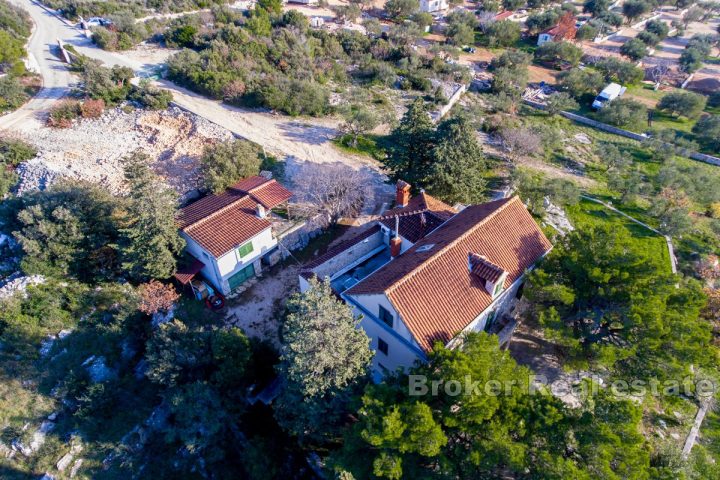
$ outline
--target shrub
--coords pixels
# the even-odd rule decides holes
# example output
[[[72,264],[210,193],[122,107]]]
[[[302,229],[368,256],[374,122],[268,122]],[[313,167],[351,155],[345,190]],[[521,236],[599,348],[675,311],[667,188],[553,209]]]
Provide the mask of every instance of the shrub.
[[[67,128],[71,126],[73,120],[79,117],[81,113],[79,102],[70,100],[62,101],[51,108],[47,122],[49,126],[57,128]]]
[[[720,219],[720,202],[716,202],[709,205],[707,213],[709,217],[710,217],[714,219]]]
[[[558,78],[559,84],[561,89],[567,92],[575,98],[579,98],[587,94],[591,94],[596,95],[602,88],[605,82],[602,75],[598,72],[587,69],[581,71],[579,67],[559,73]]]
[[[6,165],[15,166],[22,162],[26,161],[33,158],[37,155],[37,149],[32,145],[20,139],[8,137],[0,137],[0,162]]]
[[[8,110],[13,110],[24,104],[29,98],[29,96],[17,77],[9,75],[4,77],[0,78],[0,112]]]
[[[201,175],[204,187],[213,192],[218,193],[223,191],[243,178],[258,174],[262,162],[261,153],[256,145],[250,142],[241,140],[236,140],[228,142],[222,142],[206,148],[201,159]]]
[[[600,121],[619,127],[624,127],[635,128],[642,124],[642,122],[646,120],[647,110],[644,105],[636,101],[629,99],[621,98],[612,101],[601,109],[597,115]]]
[[[102,114],[105,108],[105,104],[103,100],[99,99],[95,100],[91,99],[84,101],[80,107],[80,113],[83,118],[99,118]]]
[[[142,106],[151,110],[163,110],[168,108],[170,103],[173,99],[172,92],[152,86],[148,80],[142,80],[139,86],[133,88],[129,96],[129,99],[137,102]]]

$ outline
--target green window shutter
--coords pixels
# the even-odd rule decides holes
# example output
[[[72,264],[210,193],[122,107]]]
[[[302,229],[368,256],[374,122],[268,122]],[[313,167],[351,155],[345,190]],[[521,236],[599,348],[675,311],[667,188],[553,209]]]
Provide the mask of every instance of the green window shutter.
[[[242,258],[246,256],[252,252],[253,251],[253,247],[252,242],[248,242],[238,248],[238,254],[240,258]]]

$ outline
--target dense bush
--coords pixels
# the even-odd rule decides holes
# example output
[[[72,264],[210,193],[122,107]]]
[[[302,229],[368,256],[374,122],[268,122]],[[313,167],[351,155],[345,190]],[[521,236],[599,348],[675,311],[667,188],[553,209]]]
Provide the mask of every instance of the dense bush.
[[[29,99],[29,95],[26,89],[21,82],[21,79],[15,76],[8,75],[4,77],[0,78],[0,112],[16,109],[25,103]]]
[[[218,194],[242,179],[259,173],[263,158],[257,145],[243,140],[235,140],[228,142],[221,142],[206,148],[201,159],[201,175],[204,188]]]
[[[163,110],[168,108],[173,98],[172,92],[152,86],[148,80],[141,81],[139,86],[133,87],[127,99],[137,102],[143,107],[152,110]]]
[[[486,35],[486,43],[491,47],[509,47],[515,45],[520,39],[521,28],[518,23],[508,20],[502,20],[493,23],[487,28]]]
[[[49,126],[57,128],[66,128],[70,127],[73,121],[81,115],[81,106],[80,102],[72,100],[66,100],[58,103],[51,108],[47,122]]]
[[[190,11],[217,5],[233,3],[227,0],[111,0],[42,0],[43,3],[51,8],[61,10],[65,18],[76,19],[80,16],[87,18],[95,16],[108,16],[117,14],[130,15],[136,17],[152,14],[151,9],[162,13]]]
[[[387,38],[367,36],[359,32],[344,30],[333,33],[315,30],[300,30],[285,24],[286,16],[277,17],[279,21],[273,25],[267,12],[258,9],[241,25],[242,19],[230,18],[231,22],[226,24],[216,13],[211,28],[206,26],[202,34],[194,34],[186,39],[196,50],[186,49],[171,57],[168,63],[168,76],[174,81],[206,95],[234,104],[267,107],[293,115],[322,115],[329,112],[329,85],[345,86],[350,82],[391,86],[395,84],[399,74],[404,77],[401,87],[428,91],[431,87],[430,76],[456,80],[464,68],[444,62],[440,59],[421,57],[409,46],[421,31],[413,22],[393,27]],[[195,25],[189,19],[184,25]]]

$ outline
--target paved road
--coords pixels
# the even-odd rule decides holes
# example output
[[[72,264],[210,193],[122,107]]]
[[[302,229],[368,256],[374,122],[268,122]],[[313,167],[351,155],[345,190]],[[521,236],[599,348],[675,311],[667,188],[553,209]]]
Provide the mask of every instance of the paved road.
[[[57,44],[57,38],[70,38],[77,32],[57,19],[50,13],[28,1],[10,0],[10,2],[21,6],[27,9],[33,19],[34,25],[33,31],[27,46],[28,54],[28,62],[30,69],[42,75],[43,87],[38,95],[21,108],[13,113],[0,117],[0,129],[12,128],[26,122],[35,119],[40,122],[39,116],[44,112],[59,98],[66,94],[69,86],[74,82],[72,75],[57,57],[51,52],[51,48]]]

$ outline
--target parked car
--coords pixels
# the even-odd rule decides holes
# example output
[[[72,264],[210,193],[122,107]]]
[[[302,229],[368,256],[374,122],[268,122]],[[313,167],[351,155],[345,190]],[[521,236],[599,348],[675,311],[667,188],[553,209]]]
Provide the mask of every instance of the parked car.
[[[592,103],[592,107],[596,109],[601,109],[608,103],[624,94],[627,88],[615,83],[609,83],[600,93]]]

